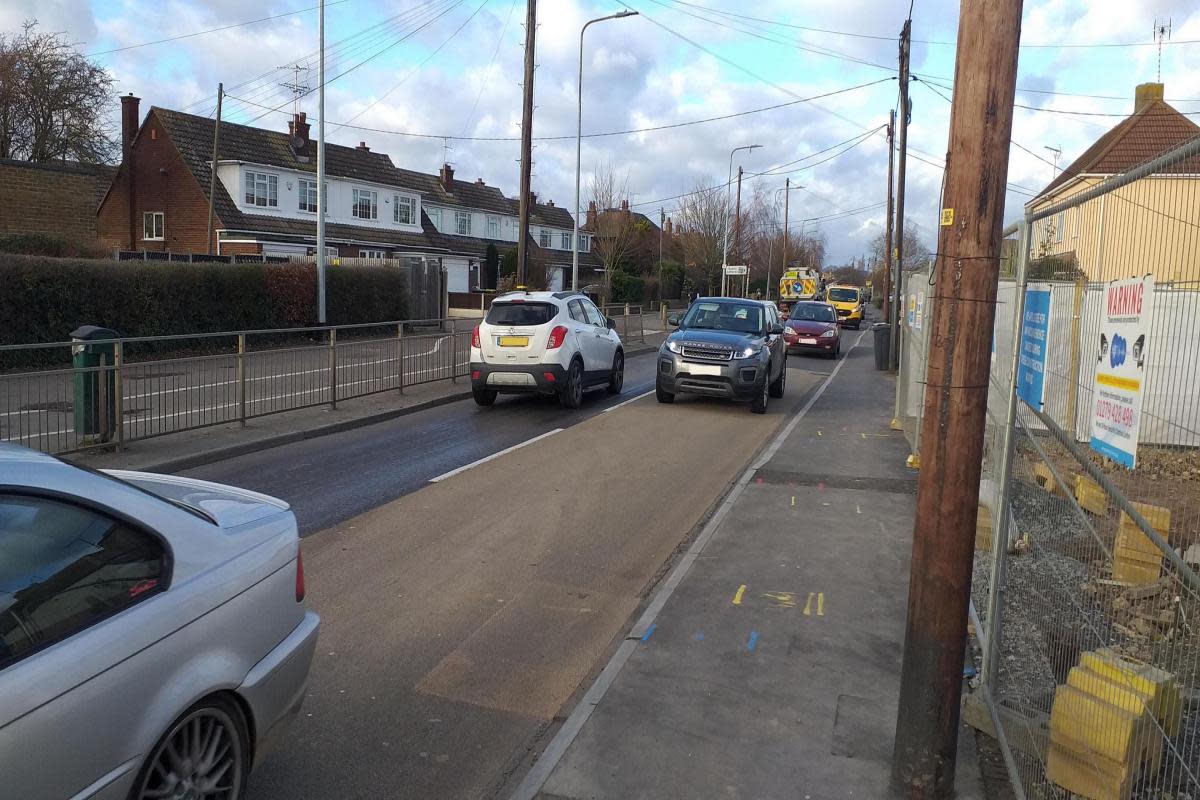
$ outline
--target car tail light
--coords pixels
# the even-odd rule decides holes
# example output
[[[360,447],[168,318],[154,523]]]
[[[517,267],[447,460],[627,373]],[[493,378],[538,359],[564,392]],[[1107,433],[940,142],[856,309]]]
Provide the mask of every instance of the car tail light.
[[[306,592],[305,587],[305,580],[302,556],[302,552],[298,549],[296,564],[295,597],[297,603],[304,601]]]
[[[558,349],[564,342],[568,332],[567,327],[559,325],[553,328],[549,336],[547,343],[547,349]]]
[[[473,370],[471,373],[471,377],[474,381],[480,379],[481,374],[481,370]]]
[[[544,378],[547,382],[552,383],[556,382],[556,379],[554,373],[548,371],[544,373]]]
[[[475,325],[472,335],[471,346],[477,349],[481,347],[480,340],[480,325]]]

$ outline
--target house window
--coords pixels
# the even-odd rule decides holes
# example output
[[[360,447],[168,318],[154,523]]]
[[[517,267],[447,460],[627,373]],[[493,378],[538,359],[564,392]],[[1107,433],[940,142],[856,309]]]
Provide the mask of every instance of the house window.
[[[416,214],[416,200],[411,197],[396,195],[394,197],[394,222],[401,224],[410,225],[415,224]]]
[[[317,182],[313,180],[300,179],[298,182],[298,207],[300,211],[316,213],[317,209]]]
[[[543,248],[551,248],[551,232],[545,229],[540,229],[539,234],[539,245]]]
[[[376,191],[354,188],[352,192],[352,216],[359,219],[376,220],[378,216],[378,195]]]
[[[265,207],[278,207],[278,179],[276,175],[252,171],[246,171],[245,176],[245,204],[250,206]]]
[[[560,248],[566,250],[571,248],[571,234],[563,231],[560,235]]]
[[[590,252],[590,237],[581,234],[579,237],[579,250],[582,252]]]
[[[425,211],[429,218],[434,228],[440,231],[442,223],[442,210],[439,208],[433,208],[426,206]]]
[[[471,258],[468,263],[469,279],[468,286],[469,290],[473,291],[481,288],[480,277],[480,261]]]
[[[456,231],[458,235],[471,235],[471,214],[468,212],[455,212]]]
[[[487,217],[487,238],[498,239],[500,238],[500,220],[499,216],[489,215]]]
[[[386,259],[386,251],[378,249],[360,249],[359,254],[359,258],[374,259]]]
[[[143,215],[143,227],[144,225],[143,240],[149,241],[153,240],[160,241],[164,239],[165,219],[164,212],[145,212]]]
[[[1056,219],[1055,230],[1055,241],[1060,244],[1063,240],[1065,223],[1065,212],[1059,212]]]

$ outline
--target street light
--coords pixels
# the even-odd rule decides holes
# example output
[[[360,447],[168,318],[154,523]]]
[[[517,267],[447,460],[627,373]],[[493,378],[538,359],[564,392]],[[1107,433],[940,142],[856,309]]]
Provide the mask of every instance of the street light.
[[[572,291],[578,291],[579,259],[579,227],[580,201],[581,161],[582,90],[583,66],[583,50],[584,34],[589,26],[595,23],[613,19],[618,19],[638,15],[637,11],[623,10],[610,15],[590,20],[583,25],[580,34],[579,61],[577,91],[577,146],[575,196],[575,207],[572,249]]]
[[[775,190],[773,204],[773,212],[777,210],[779,194],[789,191],[806,188],[801,185],[791,186],[788,178],[788,182],[782,187]],[[771,270],[773,259],[773,252],[774,236],[772,236],[769,250],[767,280],[767,300],[770,300],[771,288]],[[785,209],[784,233],[785,237],[785,246],[783,254],[783,262],[781,272],[786,271],[787,241],[787,229],[788,221]]]
[[[730,151],[730,159],[727,183],[727,205],[728,207],[732,181],[732,169],[733,157],[735,153],[741,150],[751,151],[762,146],[758,144],[735,147]],[[726,213],[724,230],[722,264],[723,269],[722,278],[722,285],[724,282],[724,267],[728,265],[727,259],[728,251],[729,217]]]

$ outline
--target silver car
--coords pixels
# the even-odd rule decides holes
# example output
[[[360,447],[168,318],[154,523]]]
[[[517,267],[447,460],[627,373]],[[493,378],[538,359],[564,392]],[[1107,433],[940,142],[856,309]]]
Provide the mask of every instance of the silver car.
[[[301,706],[320,622],[304,605],[304,579],[295,520],[286,503],[264,495],[202,481],[146,473],[89,471],[23,448],[0,445],[0,796],[29,800],[159,798],[236,800],[244,795],[249,773]]]

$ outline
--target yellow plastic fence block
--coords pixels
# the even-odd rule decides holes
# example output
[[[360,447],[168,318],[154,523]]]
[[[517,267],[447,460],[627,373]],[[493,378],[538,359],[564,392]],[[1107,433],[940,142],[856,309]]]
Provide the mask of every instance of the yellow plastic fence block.
[[[977,521],[975,539],[975,549],[980,551],[991,552],[993,544],[994,525],[991,513],[987,506],[979,503],[977,511]]]
[[[1108,501],[1107,494],[1097,483],[1083,475],[1076,475],[1075,480],[1074,495],[1081,508],[1090,513],[1100,516],[1106,515],[1108,511]]]
[[[1181,722],[1182,703],[1179,686],[1174,676],[1164,670],[1150,665],[1133,662],[1123,659],[1108,648],[1102,648],[1095,651],[1087,651],[1081,654],[1080,665],[1118,685],[1128,687],[1149,697],[1147,709],[1170,738],[1178,734]]]
[[[1132,686],[1119,684],[1094,671],[1082,666],[1072,667],[1068,677],[1067,685],[1093,696],[1104,702],[1135,714],[1154,714],[1151,705],[1154,698],[1152,694]],[[1162,755],[1164,749],[1163,734],[1156,725],[1152,725],[1146,731],[1145,740],[1141,749],[1144,753],[1143,760],[1149,763],[1149,770],[1156,773],[1161,765]]]
[[[1146,561],[1144,555],[1133,551],[1115,551],[1114,555],[1113,568],[1113,579],[1121,582],[1139,585],[1154,583],[1161,575],[1161,557],[1150,562]]]
[[[1035,481],[1039,486],[1051,494],[1060,495],[1065,495],[1064,487],[1057,481],[1052,471],[1048,465],[1039,461],[1034,466],[1033,470]]]
[[[1083,756],[1069,747],[1052,741],[1048,751],[1047,766],[1047,777],[1056,784],[1079,796],[1093,800],[1128,800],[1136,774],[1128,765],[1093,756]]]
[[[1052,706],[1050,725],[1051,740],[1071,749],[1088,759],[1098,757],[1135,767],[1140,763],[1145,740],[1153,723],[1148,713],[1135,713],[1110,704],[1092,695],[1068,685],[1058,686]]]
[[[1118,549],[1135,550],[1161,556],[1161,550],[1126,513],[1122,512],[1115,545]],[[1169,508],[1134,502],[1133,506],[1146,520],[1157,533],[1165,540],[1169,539],[1169,535],[1171,512]]]

